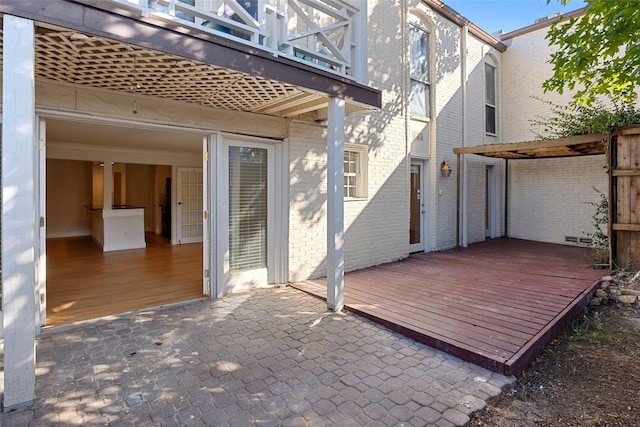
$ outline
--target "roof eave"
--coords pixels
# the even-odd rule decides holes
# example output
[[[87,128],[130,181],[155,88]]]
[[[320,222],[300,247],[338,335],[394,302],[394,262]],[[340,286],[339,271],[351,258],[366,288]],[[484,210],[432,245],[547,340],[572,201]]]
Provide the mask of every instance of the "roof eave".
[[[555,18],[547,19],[543,21],[535,23],[517,30],[502,34],[500,38],[503,41],[507,40],[545,28],[550,27],[553,23],[565,21],[583,15],[585,12],[585,8],[581,8],[561,15]]]
[[[481,28],[441,1],[439,0],[423,0],[421,1],[436,12],[460,26],[467,26],[470,33],[482,41],[490,45],[497,50],[501,52],[506,51],[507,46],[498,39]]]

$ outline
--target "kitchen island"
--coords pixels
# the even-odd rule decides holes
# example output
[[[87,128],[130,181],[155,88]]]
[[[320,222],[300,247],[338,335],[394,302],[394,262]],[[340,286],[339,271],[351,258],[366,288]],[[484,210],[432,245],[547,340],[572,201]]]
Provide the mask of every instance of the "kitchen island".
[[[144,208],[128,205],[115,205],[110,209],[104,209],[100,206],[89,206],[92,218],[92,239],[101,247],[104,252],[131,249],[146,248],[144,221]]]

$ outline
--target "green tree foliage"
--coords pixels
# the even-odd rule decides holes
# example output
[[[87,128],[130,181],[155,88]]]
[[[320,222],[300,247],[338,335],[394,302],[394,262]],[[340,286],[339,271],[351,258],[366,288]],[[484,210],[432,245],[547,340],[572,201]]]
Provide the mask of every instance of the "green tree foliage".
[[[540,98],[533,98],[548,105],[551,111],[550,115],[544,116],[537,116],[529,122],[536,128],[535,135],[537,139],[550,139],[597,133],[610,133],[619,128],[640,123],[640,106],[631,101],[621,102],[616,102],[608,97],[601,98],[589,105],[585,105],[573,102],[568,105],[558,105]]]
[[[578,104],[591,105],[600,95],[609,95],[618,101],[628,102],[636,99],[635,89],[640,87],[640,0],[586,0],[585,14],[563,22],[557,21],[551,27],[546,37],[550,44],[557,47],[557,51],[551,55],[550,63],[553,65],[554,75],[543,83],[544,91],[554,91],[562,94],[565,89],[575,90],[574,99]],[[571,0],[557,0],[564,4]]]

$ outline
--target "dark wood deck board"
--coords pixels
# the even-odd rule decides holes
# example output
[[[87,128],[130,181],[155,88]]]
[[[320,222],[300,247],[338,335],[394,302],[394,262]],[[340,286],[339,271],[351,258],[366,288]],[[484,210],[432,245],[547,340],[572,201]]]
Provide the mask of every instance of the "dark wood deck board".
[[[436,348],[449,352],[469,361],[505,374],[516,374],[523,370],[586,304],[598,281],[606,272],[591,269],[588,249],[512,239],[495,239],[459,250],[413,255],[407,259],[347,273],[345,277],[345,309],[362,315]],[[293,284],[299,289],[326,299],[326,279]]]

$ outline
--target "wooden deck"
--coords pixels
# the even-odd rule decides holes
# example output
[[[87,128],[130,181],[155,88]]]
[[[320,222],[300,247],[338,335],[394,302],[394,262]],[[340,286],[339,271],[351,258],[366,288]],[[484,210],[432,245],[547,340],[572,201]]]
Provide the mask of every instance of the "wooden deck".
[[[345,277],[345,309],[364,316],[426,344],[497,372],[509,375],[516,375],[529,365],[587,303],[599,280],[607,271],[592,269],[588,249],[512,239],[495,239],[458,250],[414,255],[404,260],[347,273]],[[296,288],[326,299],[326,279],[293,284]]]

